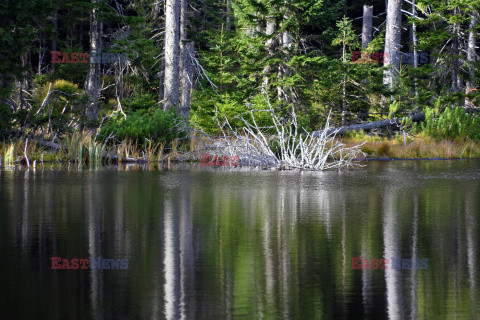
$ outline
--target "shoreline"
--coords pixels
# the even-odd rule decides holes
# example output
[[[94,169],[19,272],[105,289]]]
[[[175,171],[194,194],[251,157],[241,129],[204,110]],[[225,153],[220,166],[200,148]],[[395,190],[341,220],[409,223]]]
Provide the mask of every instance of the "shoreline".
[[[109,165],[125,163],[140,164],[200,163],[202,162],[202,154],[207,152],[194,145],[171,149],[164,148],[150,151],[131,146],[127,151],[122,150],[123,154],[118,154],[119,149],[110,151],[95,143],[93,150],[88,144],[81,147],[84,151],[76,149],[72,146],[52,148],[49,143],[40,143],[36,141],[27,142],[21,139],[20,140],[0,143],[0,167],[20,165],[31,166],[36,162],[38,164],[42,163],[51,164],[55,163],[62,164]],[[363,154],[357,154],[353,161],[361,162],[382,161],[434,161],[480,159],[480,144],[471,140],[437,140],[421,135],[415,137],[409,136],[406,140],[395,138],[391,139],[374,136],[361,135],[363,136],[342,137],[337,140],[347,148],[358,146]],[[87,155],[86,150],[90,150]]]

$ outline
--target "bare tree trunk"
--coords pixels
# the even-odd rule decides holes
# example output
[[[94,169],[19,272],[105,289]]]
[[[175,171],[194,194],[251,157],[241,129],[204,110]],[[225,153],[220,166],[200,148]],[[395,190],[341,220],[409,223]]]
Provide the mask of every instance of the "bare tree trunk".
[[[280,41],[283,48],[284,53],[285,57],[285,63],[279,66],[278,75],[279,80],[284,80],[286,76],[290,76],[291,72],[290,68],[286,64],[288,60],[289,56],[289,51],[293,43],[291,34],[287,31],[284,31],[281,35]],[[290,100],[294,100],[294,96],[291,87],[286,87],[280,84],[277,89],[277,94],[279,101],[283,97],[286,101]],[[288,90],[290,95],[291,93],[291,98],[286,94]]]
[[[346,73],[344,73],[342,83],[342,126],[345,126],[346,122],[347,106],[346,85],[347,77],[346,78]],[[346,31],[344,31],[343,36],[342,61],[344,65],[346,62]]]
[[[181,58],[180,62],[181,82],[181,104],[180,113],[187,121],[189,118],[189,112],[191,107],[190,102],[191,102],[192,76],[192,70],[191,59],[190,55],[193,55],[193,51],[194,43],[187,43],[187,0],[181,0],[180,30],[180,40]]]
[[[179,40],[180,34],[180,0],[166,0],[165,27],[165,44],[164,48],[165,52],[165,69],[164,92],[164,110],[175,109],[178,114],[179,104],[179,73],[180,51],[180,44]]]
[[[274,34],[275,30],[275,20],[271,18],[269,18],[266,23],[266,30],[265,32],[267,36],[271,36]],[[269,58],[270,57],[274,55],[274,51],[276,39],[275,38],[271,38],[266,41],[265,45],[267,49],[268,53]],[[264,79],[264,84],[263,82],[264,87],[268,90],[268,77],[272,70],[271,66],[267,64],[263,69]]]
[[[362,37],[362,48],[367,48],[369,43],[372,41],[372,26],[373,10],[373,6],[364,5],[363,10],[363,16]]]
[[[44,34],[42,33],[44,32],[40,32],[39,37],[39,46],[38,61],[37,74],[40,75],[42,71],[42,68],[44,56],[46,51],[45,46],[46,43]]]
[[[90,18],[90,51],[89,68],[86,83],[86,93],[88,97],[86,110],[85,111],[85,117],[88,122],[87,126],[91,127],[98,118],[98,101],[100,97],[100,82],[101,60],[102,35],[103,31],[103,26],[101,22],[99,22],[98,15],[98,8],[96,5],[92,10]],[[92,0],[92,4],[97,5],[100,0]]]
[[[225,30],[230,31],[231,29],[231,5],[230,0],[226,0],[226,21]]]
[[[386,28],[385,45],[385,61],[384,65],[389,67],[384,73],[384,84],[389,85],[390,89],[393,90],[393,86],[397,76],[400,66],[401,50],[401,33],[402,15],[401,11],[402,5],[402,0],[388,0]]]
[[[466,82],[466,94],[468,95],[475,87],[475,82],[474,78],[475,72],[475,68],[474,64],[476,60],[476,34],[475,29],[477,25],[477,13],[472,11],[471,19],[469,27],[469,33],[467,53],[467,65],[469,72],[469,77]],[[465,103],[465,107],[471,107],[472,103],[470,99],[466,96]]]
[[[418,42],[416,32],[416,24],[417,23],[413,22],[411,28],[412,35],[413,55],[413,66],[414,68],[418,68],[418,55],[417,46]],[[414,20],[416,17],[416,7],[415,0],[412,0],[412,14]],[[416,77],[414,81],[415,93],[415,97],[419,96],[418,95],[417,80]]]
[[[453,23],[453,28],[452,51],[453,58],[452,67],[452,77],[451,81],[452,89],[453,92],[458,92],[459,88],[459,69],[460,65],[459,58],[460,51],[459,50],[459,36],[460,26],[458,22]],[[457,6],[454,10],[454,15],[455,15],[459,14],[459,10]]]
[[[189,117],[189,113],[191,108],[191,94],[193,83],[193,67],[190,56],[194,54],[194,42],[186,43],[183,50],[184,56],[184,62],[182,70],[182,94],[180,114],[188,121]]]
[[[159,100],[162,104],[163,103],[164,97],[164,89],[165,71],[165,61],[163,57],[162,59],[161,70],[158,75],[159,77]]]
[[[19,82],[19,94],[20,110],[22,110],[24,105],[23,91],[26,90],[26,86],[25,82],[26,78],[26,70],[23,74],[23,79],[21,79],[17,82]],[[22,66],[25,70],[26,69],[28,62],[28,53],[26,53],[21,57],[22,62]]]
[[[57,44],[58,26],[58,10],[56,10],[54,14],[54,18],[53,22],[54,26],[54,34],[51,46],[52,51],[57,51]],[[56,64],[55,63],[51,63],[51,67],[52,71],[55,71]]]

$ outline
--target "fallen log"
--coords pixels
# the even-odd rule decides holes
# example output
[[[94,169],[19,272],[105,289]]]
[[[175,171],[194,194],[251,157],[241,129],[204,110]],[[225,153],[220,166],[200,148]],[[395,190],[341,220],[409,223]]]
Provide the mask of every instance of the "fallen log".
[[[332,128],[327,131],[327,136],[335,132],[338,134],[342,134],[349,131],[367,130],[376,129],[392,126],[397,126],[403,123],[406,119],[411,118],[412,122],[423,122],[425,119],[425,115],[421,112],[410,117],[396,118],[378,121],[363,124],[359,124],[341,127],[336,128]],[[313,136],[318,136],[322,134],[322,131],[315,131]]]

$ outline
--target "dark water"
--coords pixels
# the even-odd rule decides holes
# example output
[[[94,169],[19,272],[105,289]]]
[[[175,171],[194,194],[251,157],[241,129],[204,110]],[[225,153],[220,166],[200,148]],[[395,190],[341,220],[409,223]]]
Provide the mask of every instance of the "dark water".
[[[480,209],[480,162],[470,161],[370,162],[365,168],[353,171],[316,173],[306,172],[279,172],[188,167],[175,170],[147,170],[141,168],[88,170],[46,169],[6,171],[0,172],[0,319],[373,319],[480,319],[479,255]],[[94,257],[109,259],[128,259],[128,269],[92,269],[52,270],[52,257],[88,259]],[[399,258],[427,261],[427,268],[381,269],[352,269],[352,256],[368,259]]]

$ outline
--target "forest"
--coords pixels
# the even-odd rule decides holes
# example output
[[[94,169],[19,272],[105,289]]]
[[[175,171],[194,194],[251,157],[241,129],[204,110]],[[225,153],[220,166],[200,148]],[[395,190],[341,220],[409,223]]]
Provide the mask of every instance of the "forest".
[[[477,46],[479,1],[455,0],[352,1],[344,0],[224,0],[134,0],[5,0],[0,3],[0,146],[5,163],[68,159],[80,162],[100,161],[107,156],[111,159],[182,160],[185,154],[205,146],[205,140],[218,144],[216,138],[233,133],[237,140],[244,136],[271,134],[301,130],[310,139],[327,128],[342,128],[337,136],[348,149],[362,143],[358,148],[365,156],[396,158],[480,158],[480,120],[477,114],[478,98]],[[268,142],[272,156],[284,149],[273,142]],[[290,143],[297,146],[303,144],[295,137]],[[294,156],[300,151],[292,147]]]

